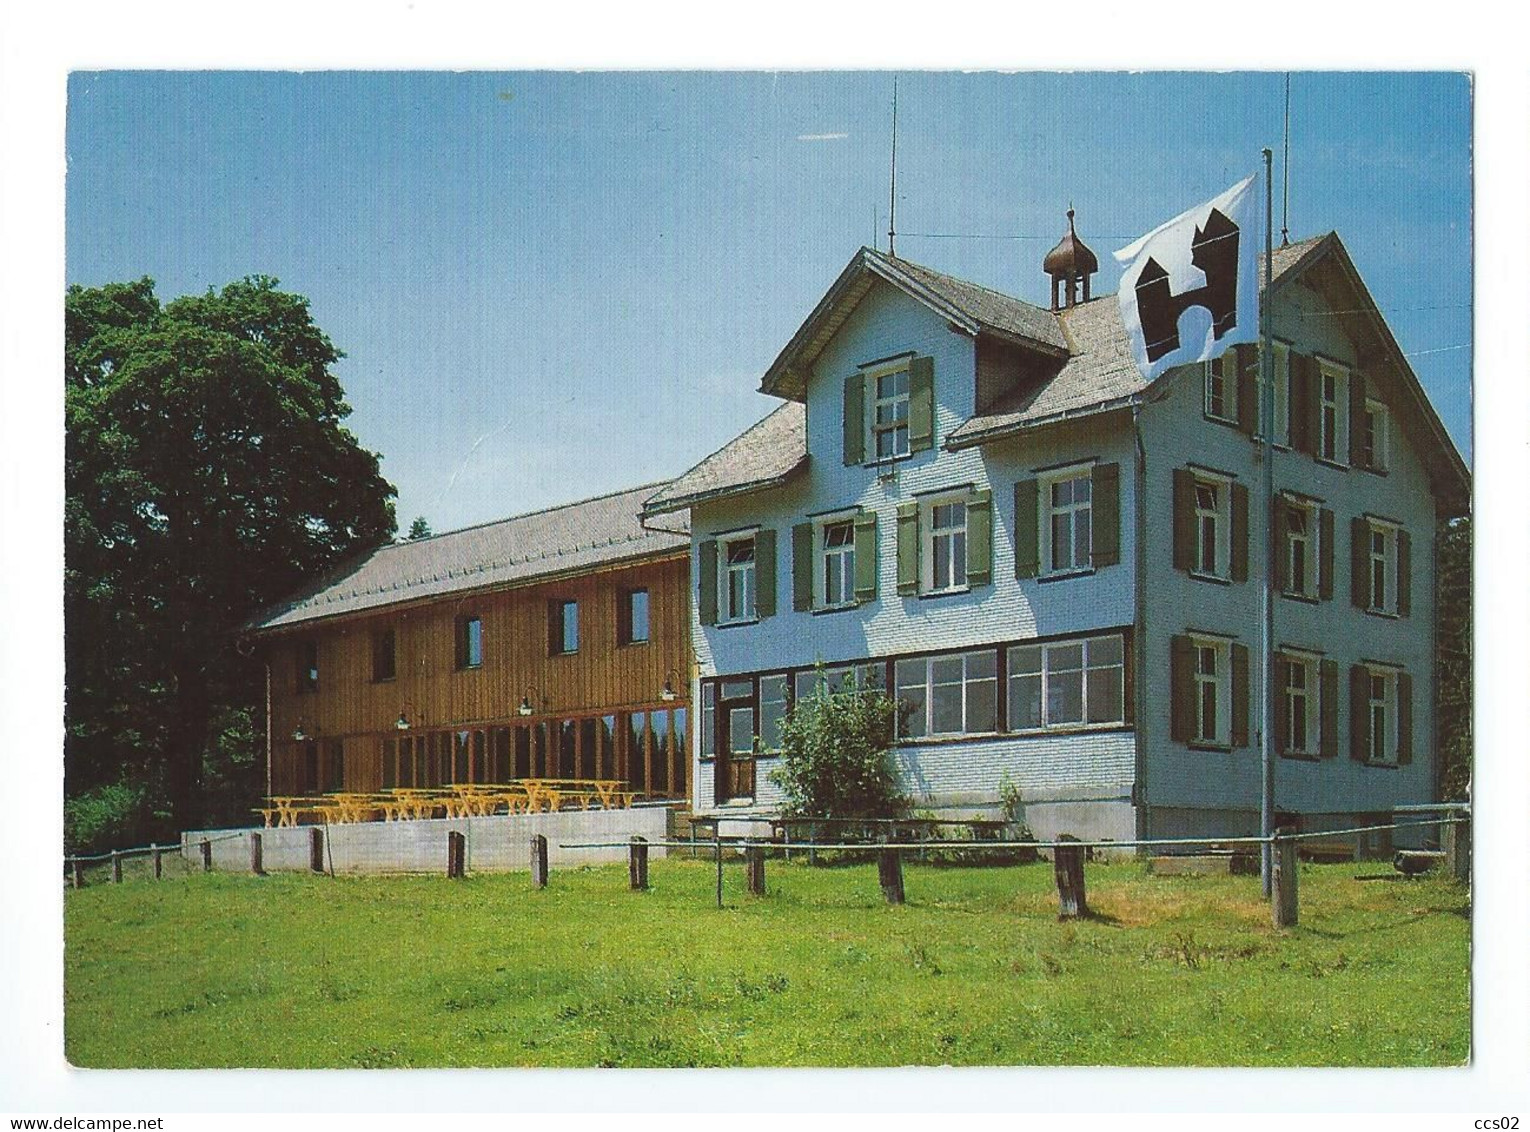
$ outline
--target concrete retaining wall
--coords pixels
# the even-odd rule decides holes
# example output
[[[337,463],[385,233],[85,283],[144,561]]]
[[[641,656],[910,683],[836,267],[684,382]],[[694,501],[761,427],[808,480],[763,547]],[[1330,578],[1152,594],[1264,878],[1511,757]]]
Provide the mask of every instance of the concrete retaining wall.
[[[466,835],[466,869],[485,873],[530,869],[530,837],[540,833],[548,839],[549,864],[569,866],[626,861],[627,849],[561,849],[560,844],[599,841],[625,841],[635,834],[656,842],[667,837],[667,807],[655,806],[624,809],[512,815],[473,818],[351,823],[317,827],[187,831],[182,834],[181,854],[194,869],[201,867],[201,841],[211,840],[213,868],[218,871],[248,871],[250,864],[250,832],[262,834],[263,867],[268,871],[309,871],[311,829],[322,828],[325,835],[325,865],[337,874],[390,873],[445,873],[447,864],[447,834],[456,830]],[[650,858],[665,856],[663,848],[650,849]]]

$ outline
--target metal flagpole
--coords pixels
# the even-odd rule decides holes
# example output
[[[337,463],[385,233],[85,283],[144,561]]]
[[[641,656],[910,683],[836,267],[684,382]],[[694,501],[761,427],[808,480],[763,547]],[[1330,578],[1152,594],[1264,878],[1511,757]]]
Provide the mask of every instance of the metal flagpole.
[[[1274,754],[1272,750],[1275,691],[1272,678],[1273,663],[1274,615],[1272,576],[1277,533],[1273,527],[1273,497],[1274,374],[1269,311],[1272,276],[1272,150],[1264,147],[1266,194],[1266,214],[1264,292],[1260,306],[1260,371],[1263,381],[1260,391],[1261,448],[1263,468],[1263,565],[1261,575],[1260,687],[1261,695],[1260,745],[1262,782],[1261,791],[1261,873],[1263,893],[1268,899],[1272,888],[1274,813]]]

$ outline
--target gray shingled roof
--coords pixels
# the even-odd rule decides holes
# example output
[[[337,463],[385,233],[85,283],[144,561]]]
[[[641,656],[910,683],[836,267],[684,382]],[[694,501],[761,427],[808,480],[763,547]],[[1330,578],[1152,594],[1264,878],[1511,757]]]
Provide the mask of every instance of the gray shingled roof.
[[[982,329],[1051,346],[1065,352],[1069,344],[1060,329],[1055,315],[1049,310],[908,261],[868,250],[868,254],[902,271],[940,298],[971,318]]]
[[[643,502],[660,484],[649,484],[616,493],[452,532],[377,548],[342,564],[307,591],[262,613],[245,627],[250,631],[264,631],[446,594],[529,582],[540,578],[688,549],[689,534],[646,529],[639,520]]]
[[[966,421],[953,432],[948,443],[954,448],[965,447],[1033,425],[1080,413],[1106,410],[1129,402],[1148,385],[1136,367],[1121,318],[1118,297],[1110,294],[1059,312],[1058,317],[1070,343],[1071,356],[1051,379],[1007,393],[985,412]],[[1279,280],[1328,237],[1317,237],[1277,249],[1272,258],[1274,279]]]
[[[684,509],[697,502],[784,483],[805,468],[808,459],[805,431],[805,405],[789,401],[649,498],[644,507],[646,514],[660,514]]]

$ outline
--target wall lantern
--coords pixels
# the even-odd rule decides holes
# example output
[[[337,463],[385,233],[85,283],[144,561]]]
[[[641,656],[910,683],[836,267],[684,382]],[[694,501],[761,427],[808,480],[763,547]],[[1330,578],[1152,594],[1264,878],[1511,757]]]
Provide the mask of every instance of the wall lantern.
[[[675,688],[675,681],[679,679],[678,674],[675,670],[671,669],[666,673],[666,677],[661,694],[661,699],[666,702],[672,702],[678,699],[678,694]]]
[[[400,731],[406,731],[410,729],[411,724],[406,714],[402,710],[395,724],[396,729]]]

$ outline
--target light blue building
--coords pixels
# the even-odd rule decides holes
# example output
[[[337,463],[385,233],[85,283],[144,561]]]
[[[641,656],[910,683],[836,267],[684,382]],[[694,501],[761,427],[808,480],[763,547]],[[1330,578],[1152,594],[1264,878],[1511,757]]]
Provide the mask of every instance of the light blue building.
[[[1256,351],[1240,346],[1212,364],[1175,368],[1149,385],[1133,366],[1115,297],[1090,297],[1095,257],[1071,231],[1043,263],[1054,284],[1050,311],[867,248],[860,249],[764,375],[760,388],[784,401],[778,410],[647,500],[645,516],[689,511],[692,536],[692,634],[697,663],[694,810],[743,816],[773,812],[781,799],[770,779],[775,722],[820,666],[889,688],[913,707],[896,758],[918,806],[953,815],[996,814],[1005,782],[1018,789],[1035,832],[1112,838],[1257,833],[1261,776],[1258,731],[1261,453]],[[1335,233],[1277,249],[1269,295],[1276,368],[1274,554],[1277,807],[1310,827],[1434,799],[1433,547],[1437,522],[1468,507],[1468,473]]]

